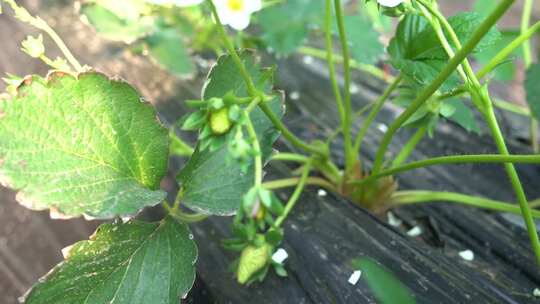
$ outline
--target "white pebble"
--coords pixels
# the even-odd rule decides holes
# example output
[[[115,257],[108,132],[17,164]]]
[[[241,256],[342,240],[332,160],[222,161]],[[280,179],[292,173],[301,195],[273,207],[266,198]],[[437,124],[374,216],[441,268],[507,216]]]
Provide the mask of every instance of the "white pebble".
[[[421,235],[423,231],[422,231],[421,227],[417,226],[416,226],[407,231],[407,235],[411,237],[416,237]]]
[[[377,124],[377,129],[382,132],[385,133],[388,131],[388,126],[387,126],[384,124]]]
[[[280,264],[281,264],[288,258],[288,254],[284,249],[280,248],[272,255],[272,260],[277,263]]]
[[[540,290],[539,288],[535,288],[533,291],[533,296],[536,297],[540,297]]]
[[[470,250],[465,250],[460,252],[459,253],[460,257],[465,260],[467,261],[471,261],[474,260],[474,253]]]
[[[403,221],[395,216],[390,210],[387,214],[387,218],[389,225],[393,226],[394,227],[398,227],[402,225]]]
[[[307,65],[312,64],[314,60],[313,57],[312,57],[308,55],[307,55],[303,57],[303,63]]]
[[[317,194],[318,194],[319,197],[323,197],[327,196],[327,192],[325,190],[321,189],[319,189]]]
[[[122,223],[127,223],[130,219],[131,221],[131,217],[127,216],[128,217],[122,217],[121,220],[122,218]]]
[[[300,93],[297,91],[292,91],[289,96],[291,100],[298,100],[300,97]]]
[[[91,221],[96,219],[95,217],[85,214],[83,214],[83,218],[88,221]]]
[[[348,284],[349,283],[352,285],[356,285],[360,278],[362,273],[360,270],[355,270],[351,275],[348,280]]]
[[[351,94],[355,94],[359,93],[360,89],[358,85],[354,83],[353,82],[350,86],[350,92]]]

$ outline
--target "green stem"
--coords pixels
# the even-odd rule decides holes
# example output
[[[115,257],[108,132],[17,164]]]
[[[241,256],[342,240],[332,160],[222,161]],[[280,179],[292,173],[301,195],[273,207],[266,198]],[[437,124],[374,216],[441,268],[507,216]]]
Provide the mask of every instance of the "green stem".
[[[447,52],[450,58],[454,57],[454,52],[452,48],[446,38],[445,33],[441,30],[440,26],[450,35],[450,39],[458,50],[462,48],[461,42],[452,27],[448,21],[440,12],[437,8],[437,3],[435,2],[432,4],[428,4],[422,0],[418,0],[422,5],[425,8],[435,17],[438,22],[436,24],[435,31],[438,32],[438,37],[441,43]],[[467,58],[465,57],[462,62],[461,66],[458,66],[458,71],[460,71],[460,75],[466,84],[469,81],[473,81],[472,79],[468,79],[470,74],[474,75],[472,68]]]
[[[342,49],[344,76],[344,88],[345,92],[344,94],[345,118],[343,131],[345,152],[345,173],[351,172],[356,162],[357,157],[353,148],[351,129],[352,121],[352,107],[350,87],[351,87],[351,80],[350,57],[349,47],[344,24],[343,12],[341,4],[341,0],[334,0],[334,6],[339,35],[341,42],[340,44]]]
[[[494,105],[495,106],[500,109],[501,109],[521,115],[526,116],[530,116],[531,114],[530,110],[528,108],[521,106],[515,104],[510,102],[495,98],[492,100]]]
[[[529,205],[531,208],[535,208],[540,207],[540,198],[535,200],[534,200],[529,203]]]
[[[312,161],[310,160],[305,166],[302,174],[294,191],[286,205],[283,214],[278,217],[275,222],[275,227],[279,227],[287,217],[294,207],[305,187],[311,170]]]
[[[246,124],[245,122],[246,129],[250,138],[251,139],[255,156],[254,157],[255,166],[254,175],[254,187],[258,188],[261,187],[263,174],[262,169],[263,167],[262,154],[259,142],[256,131],[250,118],[246,110],[244,113]]]
[[[510,155],[488,154],[481,155],[467,155],[445,156],[432,158],[408,163],[403,165],[395,166],[389,169],[385,170],[361,180],[355,181],[354,184],[363,184],[382,177],[389,176],[417,169],[431,166],[455,164],[480,163],[491,163],[495,164],[514,163],[540,164],[540,155]]]
[[[328,68],[330,81],[335,98],[336,103],[340,117],[342,133],[345,129],[345,110],[341,93],[337,80],[334,62],[333,57],[333,45],[332,38],[333,40],[332,31],[332,0],[326,0],[325,11],[325,37],[326,53],[326,57]]]
[[[194,148],[185,142],[179,137],[178,137],[175,132],[173,128],[169,131],[170,147],[170,153],[173,154],[181,156],[191,156],[194,152]]]
[[[325,150],[317,146],[308,144],[302,140],[292,133],[274,113],[270,107],[264,102],[260,102],[259,106],[273,124],[289,142],[295,146],[304,150],[311,153],[319,155],[323,157],[327,157],[328,156]]]
[[[170,216],[183,223],[193,223],[202,221],[208,218],[208,216],[204,214],[194,214],[186,213],[182,211],[178,208],[173,207],[173,208],[170,207],[167,202],[166,202],[162,204],[164,208]]]
[[[263,100],[259,104],[260,108],[271,121],[276,128],[294,145],[311,153],[314,153],[325,157],[326,155],[324,150],[312,145],[306,143],[297,137],[291,132],[288,129],[267,104],[262,92],[259,92],[256,88],[247,69],[243,63],[234,46],[227,34],[218,14],[215,6],[211,0],[206,0],[211,9],[214,18],[217,24],[218,31],[228,51],[246,84],[248,92],[252,97],[260,96]]]
[[[487,18],[482,23],[472,35],[468,42],[457,53],[447,64],[441,72],[431,84],[422,91],[412,103],[410,107],[403,112],[394,122],[384,136],[377,152],[373,168],[373,171],[376,175],[382,168],[385,154],[394,135],[400,128],[418,109],[426,101],[431,97],[444,82],[454,71],[466,57],[470,54],[485,35],[496,23],[516,0],[503,0]]]
[[[366,64],[361,63],[350,58],[350,64],[351,68],[367,73],[379,79],[390,83],[394,81],[394,77],[383,70],[374,65]],[[311,47],[305,46],[301,46],[297,51],[302,54],[325,60],[327,60],[327,51]],[[334,54],[332,59],[335,64],[339,64],[343,63],[343,57],[338,54]]]
[[[361,153],[361,146],[365,136],[367,133],[370,127],[382,108],[384,104],[399,85],[402,80],[402,76],[399,75],[383,93],[376,102],[374,106],[370,112],[367,118],[364,120],[359,132],[356,137],[354,144],[354,148],[355,154]]]
[[[258,91],[255,86],[247,69],[243,63],[234,46],[232,42],[228,36],[222,23],[216,8],[212,0],[207,0],[207,2],[210,7],[215,21],[220,35],[228,51],[239,71],[246,84],[247,89],[249,94],[254,97],[258,95]]]
[[[532,12],[533,4],[533,0],[524,0],[524,4],[523,8],[522,19],[520,30],[521,36],[529,29]],[[525,66],[528,67],[532,62],[532,51],[531,44],[529,38],[523,42],[523,53]]]
[[[503,62],[518,48],[531,39],[531,37],[540,31],[540,21],[531,26],[528,30],[523,32],[515,39],[503,49],[494,57],[490,61],[490,62],[483,67],[477,74],[477,78],[483,78],[492,71]]]
[[[484,115],[490,129],[498,150],[501,155],[510,155],[495,115],[492,101],[487,87],[481,85],[480,82],[474,73],[467,60],[465,60],[463,65],[469,81],[468,85],[473,101],[479,108]],[[540,242],[534,221],[532,217],[530,208],[522,185],[514,165],[510,163],[505,163],[504,165],[518,201],[528,232],[532,247],[539,265],[540,265]],[[437,17],[441,22],[443,26],[448,32],[455,45],[459,48],[461,48],[459,40],[453,29],[443,15],[436,10],[432,9]]]
[[[436,11],[431,7],[436,5],[436,3],[431,4],[427,4],[420,0],[419,1],[420,5],[419,7],[421,11],[424,16],[428,21],[436,34],[443,48],[449,57],[450,58],[454,57],[455,53],[449,42],[447,40],[444,33],[440,23],[441,22],[438,18],[434,18],[432,15]],[[458,66],[457,70],[461,77],[466,81],[467,77],[464,71],[462,66]],[[457,47],[460,48],[461,46]]]
[[[292,153],[279,153],[272,155],[270,160],[273,161],[288,161],[293,162],[304,163],[308,162],[310,158],[306,156],[300,154]]]
[[[533,217],[532,218],[531,209],[528,204],[527,198],[514,165],[506,162],[505,167],[519,204],[520,205],[521,213],[525,222],[533,250],[537,260],[537,262],[540,266],[540,242]],[[486,118],[489,126],[493,134],[499,153],[503,155],[509,155],[509,153],[504,138],[500,129],[490,100],[486,100],[489,104],[487,113],[486,114]],[[490,98],[488,94],[486,98]]]
[[[42,19],[38,16],[35,17],[30,15],[30,14],[25,8],[18,5],[15,1],[11,0],[2,0],[6,3],[11,7],[16,14],[16,18],[33,26],[45,32],[54,42],[58,47],[64,56],[77,72],[82,72],[83,68],[81,65],[57,33]]]
[[[405,205],[423,203],[429,203],[438,201],[443,202],[452,202],[474,207],[502,212],[507,212],[521,215],[520,209],[518,206],[505,202],[469,195],[451,192],[426,191],[420,190],[415,190],[413,191],[397,191],[392,197],[392,203],[399,205]],[[533,210],[532,214],[537,218],[540,218],[540,211]]]
[[[284,188],[297,186],[300,182],[300,178],[296,177],[292,177],[294,178],[289,178],[276,180],[265,182],[262,185],[265,189],[270,190],[275,190]],[[333,185],[326,180],[322,178],[316,177],[309,177],[306,181],[306,185],[319,186],[335,193],[338,193],[334,185]]]
[[[404,163],[412,153],[416,147],[418,143],[422,140],[427,132],[427,126],[423,126],[419,128],[418,129],[415,133],[403,147],[398,155],[397,155],[392,163],[392,167],[396,167]]]
[[[525,0],[524,4],[523,11],[521,26],[520,30],[522,35],[526,32],[530,25],[530,21],[532,13],[533,4],[533,0]],[[534,153],[538,153],[540,150],[538,139],[538,122],[535,117],[531,116],[530,129],[530,138],[532,146]],[[530,40],[529,39],[523,42],[523,52],[525,68],[528,69],[532,63],[532,49]]]

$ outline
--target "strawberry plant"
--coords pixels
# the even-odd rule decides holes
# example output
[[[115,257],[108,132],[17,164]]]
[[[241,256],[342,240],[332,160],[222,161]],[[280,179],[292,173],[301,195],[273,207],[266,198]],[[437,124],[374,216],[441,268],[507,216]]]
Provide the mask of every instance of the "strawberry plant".
[[[18,191],[17,201],[33,210],[49,210],[58,216],[113,220],[100,226],[93,235],[65,250],[65,260],[29,290],[24,303],[176,303],[190,291],[195,278],[197,246],[188,225],[213,216],[233,216],[231,238],[222,241],[226,248],[239,253],[233,267],[240,285],[262,280],[271,269],[281,276],[288,275],[279,248],[285,234],[282,226],[307,186],[318,186],[378,214],[400,205],[442,201],[496,211],[522,215],[535,257],[540,264],[540,243],[534,221],[540,214],[526,196],[514,163],[540,164],[536,118],[540,119],[539,93],[540,67],[534,62],[530,40],[540,29],[540,23],[529,25],[533,0],[525,0],[521,29],[511,37],[495,27],[515,0],[479,1],[477,7],[490,6],[489,13],[464,12],[447,18],[434,0],[403,0],[353,1],[345,6],[338,0],[246,1],[242,0],[172,1],[85,1],[78,12],[103,37],[124,43],[135,54],[147,55],[174,76],[184,78],[195,74],[195,53],[215,52],[217,61],[209,71],[199,100],[184,101],[191,110],[175,126],[198,135],[194,148],[160,123],[154,108],[127,82],[95,71],[91,66],[81,64],[47,22],[33,15],[12,0],[2,0],[20,21],[29,23],[51,38],[63,53],[63,58],[50,59],[43,44],[43,34],[22,41],[22,51],[52,67],[48,75],[7,76],[8,90],[0,97],[0,182]],[[341,122],[331,136],[308,142],[292,132],[282,120],[286,111],[283,92],[274,89],[274,67],[263,68],[256,53],[265,49],[282,56],[297,52],[327,60],[330,83]],[[429,166],[465,163],[495,163],[504,166],[517,204],[459,193],[416,189],[400,191],[397,174]],[[421,139],[435,136],[435,126],[448,119],[473,132],[480,132],[479,124],[484,123],[498,149],[498,154],[440,156],[416,161],[407,161]],[[508,57],[521,53],[527,68],[525,86],[529,108],[492,98],[489,86],[492,77],[506,78],[502,68],[513,64]],[[498,107],[524,116],[531,121],[531,142],[534,155],[510,155],[494,109]],[[356,69],[389,83],[382,95],[365,109],[353,109],[351,70]],[[372,164],[362,157],[364,139],[384,105],[392,100],[403,109],[382,137]],[[170,153],[189,157],[176,179],[180,188],[175,200],[169,203],[159,185],[166,173]],[[264,167],[270,162],[291,162],[298,167],[293,176],[265,181]],[[388,150],[397,131],[410,127],[416,131],[398,154],[389,159]],[[146,222],[133,218],[141,209],[162,204],[167,214],[160,222]],[[407,303],[413,301],[385,271],[375,276],[392,285]],[[333,158],[330,144],[338,138],[343,142],[344,164]],[[280,137],[301,152],[276,152],[272,146]],[[284,203],[274,191],[291,187],[295,189]],[[326,46],[324,50],[304,45],[309,35]],[[244,31],[252,19],[259,26],[257,31]],[[377,274],[377,266],[366,260],[360,263]],[[379,37],[393,33],[385,49]],[[338,83],[338,64],[342,65],[343,84]],[[482,65],[473,70],[472,58]],[[360,116],[360,129],[353,127]],[[376,290],[378,281],[368,282]],[[391,22],[398,24],[394,33]]]

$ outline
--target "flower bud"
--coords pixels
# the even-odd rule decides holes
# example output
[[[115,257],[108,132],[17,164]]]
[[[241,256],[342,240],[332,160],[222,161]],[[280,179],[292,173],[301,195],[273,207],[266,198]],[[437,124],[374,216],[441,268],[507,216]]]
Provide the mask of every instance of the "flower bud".
[[[258,247],[251,245],[245,247],[241,254],[239,263],[237,271],[237,279],[240,284],[244,284],[248,282],[252,277],[254,275],[268,265],[270,261],[272,252],[272,246],[266,243]]]
[[[30,56],[34,58],[38,58],[45,54],[45,48],[43,44],[43,38],[41,34],[36,38],[34,37],[29,35],[23,42],[22,40],[22,50]]]

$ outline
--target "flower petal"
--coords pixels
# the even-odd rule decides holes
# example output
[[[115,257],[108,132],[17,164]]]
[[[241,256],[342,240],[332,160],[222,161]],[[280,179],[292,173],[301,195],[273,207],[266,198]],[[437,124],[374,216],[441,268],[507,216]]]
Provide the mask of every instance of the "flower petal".
[[[387,7],[395,7],[405,2],[405,0],[377,0],[380,5]]]

